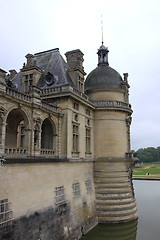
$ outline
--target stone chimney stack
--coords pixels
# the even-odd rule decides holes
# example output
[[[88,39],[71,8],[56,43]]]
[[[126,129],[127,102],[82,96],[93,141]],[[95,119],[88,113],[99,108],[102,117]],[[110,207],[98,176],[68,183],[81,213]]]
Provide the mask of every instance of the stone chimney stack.
[[[83,56],[84,54],[78,49],[74,50],[71,51],[67,52],[66,51],[65,57],[66,55],[67,62],[70,68],[69,73],[69,75],[74,83],[76,88],[81,92],[83,93],[84,91],[84,76],[87,74],[84,72],[83,61],[84,61]]]
[[[25,57],[27,58],[27,62],[26,67],[30,67],[34,65],[34,55],[28,53]]]
[[[69,65],[72,70],[75,69],[73,70],[77,69],[81,69],[82,71],[84,70],[83,65],[83,60],[84,62],[83,56],[84,54],[78,49],[72,51],[66,52],[65,57],[66,55],[68,65]]]
[[[15,69],[11,69],[13,70],[9,70],[10,74],[10,79],[13,79],[14,77],[17,73]]]
[[[6,71],[5,71],[2,69],[0,69],[0,90],[5,91],[6,87],[5,78],[6,80]]]

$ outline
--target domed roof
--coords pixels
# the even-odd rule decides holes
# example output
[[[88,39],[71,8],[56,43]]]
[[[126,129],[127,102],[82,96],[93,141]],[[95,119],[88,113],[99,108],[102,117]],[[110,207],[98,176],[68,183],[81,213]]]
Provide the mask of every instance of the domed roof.
[[[122,88],[122,82],[123,82],[122,78],[118,72],[110,67],[108,66],[110,65],[101,64],[95,69],[91,72],[89,74],[86,79],[85,84],[85,91],[87,91],[95,89],[120,88]]]
[[[122,78],[118,72],[110,67],[109,68],[108,57],[108,48],[105,47],[102,41],[102,45],[98,50],[98,67],[91,72],[87,77],[85,83],[85,91],[89,91],[95,89],[99,89],[116,88],[122,88],[122,82],[123,82]]]

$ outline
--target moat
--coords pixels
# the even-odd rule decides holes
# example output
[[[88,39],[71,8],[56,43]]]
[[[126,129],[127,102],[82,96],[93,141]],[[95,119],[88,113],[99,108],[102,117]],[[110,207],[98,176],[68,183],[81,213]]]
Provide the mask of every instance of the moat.
[[[93,229],[85,236],[80,239],[82,240],[152,240],[160,240],[160,230],[159,226],[160,218],[160,210],[159,206],[160,198],[160,181],[151,181],[137,180],[133,180],[138,210],[138,217],[139,215],[138,221],[133,221],[128,223],[118,224],[101,224],[97,226]]]

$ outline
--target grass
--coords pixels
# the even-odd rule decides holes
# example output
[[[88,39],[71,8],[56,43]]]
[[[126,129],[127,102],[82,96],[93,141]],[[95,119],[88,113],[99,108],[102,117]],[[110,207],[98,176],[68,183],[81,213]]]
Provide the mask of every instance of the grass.
[[[133,178],[136,177],[140,177],[145,178],[143,177],[147,178],[145,177],[150,178],[160,178],[160,162],[156,163],[143,163],[145,164],[140,163],[136,164],[135,168],[133,170]],[[149,176],[148,174],[149,172]]]

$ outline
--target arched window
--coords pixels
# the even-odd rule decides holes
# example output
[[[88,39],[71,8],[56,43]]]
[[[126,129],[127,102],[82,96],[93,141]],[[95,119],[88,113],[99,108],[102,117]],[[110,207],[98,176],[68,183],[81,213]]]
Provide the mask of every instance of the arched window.
[[[53,141],[55,134],[55,129],[53,129],[53,126],[50,120],[49,119],[45,119],[42,125],[41,141],[41,148],[44,149],[53,149],[54,145],[53,147]]]

